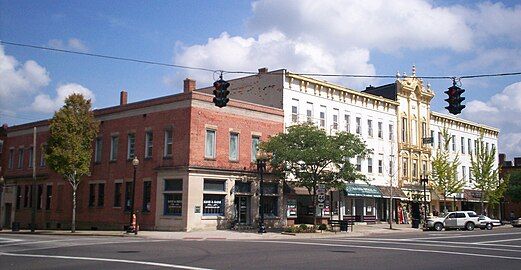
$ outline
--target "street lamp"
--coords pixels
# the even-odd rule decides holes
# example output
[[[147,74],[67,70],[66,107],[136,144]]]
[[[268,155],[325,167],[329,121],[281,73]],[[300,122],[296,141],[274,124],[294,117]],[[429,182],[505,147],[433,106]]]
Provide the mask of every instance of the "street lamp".
[[[132,231],[137,235],[138,232],[137,227],[137,216],[135,219],[134,214],[134,209],[135,191],[136,173],[139,162],[138,157],[134,156],[132,163],[134,170],[133,169],[133,174],[132,191],[130,215],[129,228],[128,232],[132,232]]]
[[[426,186],[428,183],[428,178],[425,174],[420,180],[423,185],[423,189],[424,197],[423,195],[424,205],[424,226],[427,226],[427,209],[426,192]]]
[[[256,155],[257,169],[259,173],[260,179],[260,184],[259,186],[260,192],[259,209],[260,213],[259,224],[258,233],[266,233],[266,231],[264,221],[264,187],[263,174],[266,168],[266,165],[267,155],[263,150],[259,150]]]

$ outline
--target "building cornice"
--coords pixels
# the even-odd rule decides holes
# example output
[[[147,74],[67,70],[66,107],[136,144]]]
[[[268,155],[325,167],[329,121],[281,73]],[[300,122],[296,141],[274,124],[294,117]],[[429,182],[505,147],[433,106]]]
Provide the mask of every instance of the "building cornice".
[[[486,125],[480,124],[467,120],[448,115],[437,112],[431,111],[431,118],[432,120],[444,123],[454,123],[463,127],[465,127],[476,130],[481,130],[486,133],[490,134],[497,137],[499,134],[500,130],[497,128],[491,127]]]

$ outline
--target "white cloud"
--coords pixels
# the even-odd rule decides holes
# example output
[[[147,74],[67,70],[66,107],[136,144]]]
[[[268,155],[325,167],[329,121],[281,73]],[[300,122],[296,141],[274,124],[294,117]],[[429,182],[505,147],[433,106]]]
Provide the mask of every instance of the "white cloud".
[[[0,45],[0,106],[5,109],[15,106],[25,97],[38,92],[40,88],[47,86],[51,80],[46,69],[34,61],[33,60],[29,60],[22,64],[12,56],[5,54],[4,47]]]
[[[521,155],[521,144],[516,144],[521,142],[521,123],[518,116],[521,115],[521,82],[517,82],[506,87],[499,93],[495,94],[486,102],[475,100],[468,102],[462,114],[464,118],[469,119],[492,126],[500,128],[500,143],[499,150],[506,153],[510,156],[516,155]]]
[[[93,92],[87,88],[81,85],[74,83],[67,83],[69,84],[60,85],[56,90],[56,96],[53,98],[46,94],[40,94],[35,97],[33,102],[31,105],[31,109],[36,112],[47,113],[51,113],[55,111],[60,108],[64,104],[64,100],[70,95],[74,93],[81,94],[87,99],[91,99],[93,104],[95,101],[95,96]]]
[[[48,45],[53,48],[60,49],[72,50],[81,52],[85,52],[89,51],[88,47],[80,40],[76,38],[71,38],[65,41],[64,41],[60,39],[53,39],[49,40]]]

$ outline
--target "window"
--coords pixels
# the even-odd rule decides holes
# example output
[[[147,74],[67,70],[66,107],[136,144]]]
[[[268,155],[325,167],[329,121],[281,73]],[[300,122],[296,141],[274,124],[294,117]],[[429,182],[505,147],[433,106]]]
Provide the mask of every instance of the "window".
[[[472,145],[471,141],[472,141],[469,137],[467,140],[467,145],[468,153],[471,154],[472,154]]]
[[[452,151],[454,151],[455,153],[456,149],[456,136],[454,135],[452,135]]]
[[[325,127],[326,125],[326,107],[324,106],[320,106],[319,119],[320,122],[319,123],[320,127]]]
[[[105,184],[103,183],[99,183],[98,186],[98,197],[97,206],[99,207],[103,207],[104,205],[104,198]]]
[[[172,157],[173,149],[172,150],[173,142],[173,131],[172,129],[168,129],[164,131],[164,151],[163,156],[166,157]]]
[[[260,137],[256,136],[252,136],[251,153],[251,161],[254,162],[256,161],[256,157],[260,140]]]
[[[165,193],[164,196],[164,209],[163,214],[166,215],[181,216],[182,214],[182,193]]]
[[[239,157],[239,134],[237,133],[230,133],[229,150],[229,159],[232,161],[238,161]]]
[[[369,137],[373,137],[373,131],[372,120],[368,119],[367,121],[368,129],[368,135]]]
[[[402,141],[403,143],[407,142],[407,119],[408,118],[404,117],[402,119]]]
[[[378,162],[378,173],[381,174],[383,173],[383,160],[379,159]]]
[[[462,177],[464,181],[467,179],[466,176],[466,166],[462,166]]]
[[[219,192],[224,192],[225,190],[225,181],[221,180],[206,180],[205,178],[204,183],[204,191]]]
[[[421,123],[422,129],[422,138],[426,138],[427,136],[427,129],[426,122],[421,121],[423,122]]]
[[[393,170],[393,165],[394,165],[392,160],[389,160],[389,175],[394,175]]]
[[[45,156],[45,152],[47,148],[47,144],[43,144],[41,148],[40,159],[40,167],[45,167],[46,165]]]
[[[127,136],[127,159],[129,160],[134,158],[135,154],[135,133],[129,133]]]
[[[144,181],[143,184],[143,200],[142,211],[145,212],[150,212],[151,210],[151,196],[152,182],[150,181]]]
[[[417,145],[417,120],[412,120],[411,131],[411,142],[413,145]]]
[[[417,178],[418,176],[418,162],[417,160],[413,160],[412,163],[412,174],[413,178]]]
[[[382,122],[378,122],[378,138],[383,139],[383,124]]]
[[[203,215],[217,215],[221,216],[224,215],[225,197],[225,195],[209,194],[204,194],[203,197]]]
[[[33,164],[33,155],[34,149],[35,148],[31,147],[29,149],[29,157],[28,164],[29,162],[28,167],[31,168],[32,168]]]
[[[52,185],[47,185],[46,188],[46,201],[45,208],[46,210],[50,210],[51,209],[52,193]]]
[[[487,141],[485,149],[487,154],[489,151],[489,144]]]
[[[338,109],[334,109],[333,112],[333,121],[332,128],[335,130],[339,129],[338,128],[338,119],[339,111]]]
[[[465,154],[465,138],[463,137],[461,137],[461,153],[464,154]]]
[[[37,208],[38,210],[42,209],[43,197],[43,185],[38,185],[37,188]]]
[[[373,164],[372,160],[373,161],[371,157],[368,157],[368,173],[372,173],[373,171]]]
[[[388,137],[390,141],[394,140],[394,128],[393,124],[389,124],[389,135]]]
[[[163,205],[163,215],[171,215],[178,216],[182,215],[182,201],[183,183],[183,179],[165,179],[164,182],[163,196],[164,200]],[[149,208],[151,203],[148,203]],[[151,191],[151,185],[150,188]]]
[[[361,167],[362,159],[361,157],[357,157],[356,170],[360,172],[361,171]]]
[[[21,196],[22,198],[21,191],[21,186],[16,186],[16,206],[15,204],[16,209],[20,209],[21,203]]]
[[[215,147],[216,149],[215,141],[216,143],[216,131],[214,130],[206,130],[206,134],[205,153],[205,157],[207,158],[211,158],[211,159],[215,158],[216,154],[215,151],[216,153]]]
[[[111,161],[115,161],[117,159],[118,145],[119,140],[119,136],[111,136],[111,142],[110,159]]]
[[[442,149],[442,148],[445,143],[443,137],[442,139],[442,135],[441,132],[438,132],[438,148],[441,149]]]
[[[307,108],[306,113],[307,121],[308,123],[312,123],[313,121],[313,103],[307,102]]]
[[[23,166],[23,158],[24,150],[23,148],[19,148],[18,155],[19,155],[18,158],[18,167],[20,170]]]
[[[8,168],[11,169],[13,168],[14,153],[14,149],[9,149],[8,165]]]
[[[89,187],[89,198],[88,205],[89,207],[93,207],[95,203],[95,188],[96,184],[90,184]]]
[[[265,196],[264,195],[262,204],[263,208],[262,207],[265,216],[271,217],[275,217],[278,216],[278,196]]]
[[[455,217],[456,218],[466,218],[466,215],[463,213],[454,213],[456,214]]]
[[[422,172],[423,176],[427,176],[428,172],[427,174],[427,161],[423,160],[422,163]]]
[[[404,177],[408,177],[408,158],[406,158],[404,157],[402,161],[402,174]]]
[[[95,143],[95,162],[101,162],[102,154],[102,138],[96,138]]]
[[[145,134],[145,158],[152,158],[153,150],[153,132],[151,131],[147,131]]]
[[[251,193],[251,183],[249,182],[235,181],[235,185],[234,188],[236,193]]]
[[[264,195],[278,195],[278,183],[266,183],[266,181],[263,185],[263,191]]]
[[[433,148],[435,144],[434,135],[434,130],[431,130],[430,136],[432,140],[432,144],[431,144]]]
[[[356,133],[360,135],[361,135],[361,119],[360,117],[356,117]]]
[[[299,100],[297,99],[292,99],[292,104],[293,102],[291,109],[291,121],[294,123],[298,122],[298,104]]]
[[[472,183],[473,182],[472,175],[472,169],[470,166],[468,169],[469,181],[469,183]]]
[[[491,144],[491,150],[495,150],[495,145],[493,144]]]
[[[350,115],[346,114],[344,116],[345,126],[345,130],[346,132],[350,132]]]
[[[114,192],[114,202],[113,206],[116,207],[121,207],[121,193],[122,183],[115,183]]]
[[[132,193],[132,182],[125,182],[125,211],[130,211],[131,207]]]

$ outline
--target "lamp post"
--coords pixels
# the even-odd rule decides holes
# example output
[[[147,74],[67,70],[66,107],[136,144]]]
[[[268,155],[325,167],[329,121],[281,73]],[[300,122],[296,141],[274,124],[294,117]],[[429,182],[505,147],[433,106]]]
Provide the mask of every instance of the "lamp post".
[[[5,186],[5,181],[3,176],[0,176],[0,214],[0,232],[3,228],[3,224],[4,220],[5,220],[3,216],[5,215],[3,207],[4,190]]]
[[[263,174],[266,168],[266,162],[267,156],[265,152],[261,150],[259,150],[256,155],[257,169],[259,173],[260,181],[259,187],[260,191],[259,209],[260,213],[259,218],[259,224],[258,233],[266,233],[266,231],[264,221],[264,187]]]
[[[428,183],[428,178],[425,174],[420,180],[423,185],[423,189],[424,197],[423,195],[424,205],[424,226],[427,226],[427,209],[426,192],[426,186]]]
[[[134,225],[134,208],[135,192],[135,188],[136,176],[137,166],[139,165],[139,161],[135,155],[132,161],[133,169],[133,174],[132,191],[130,215],[129,228],[129,232],[134,232],[137,236],[138,231],[137,228],[137,216]]]

